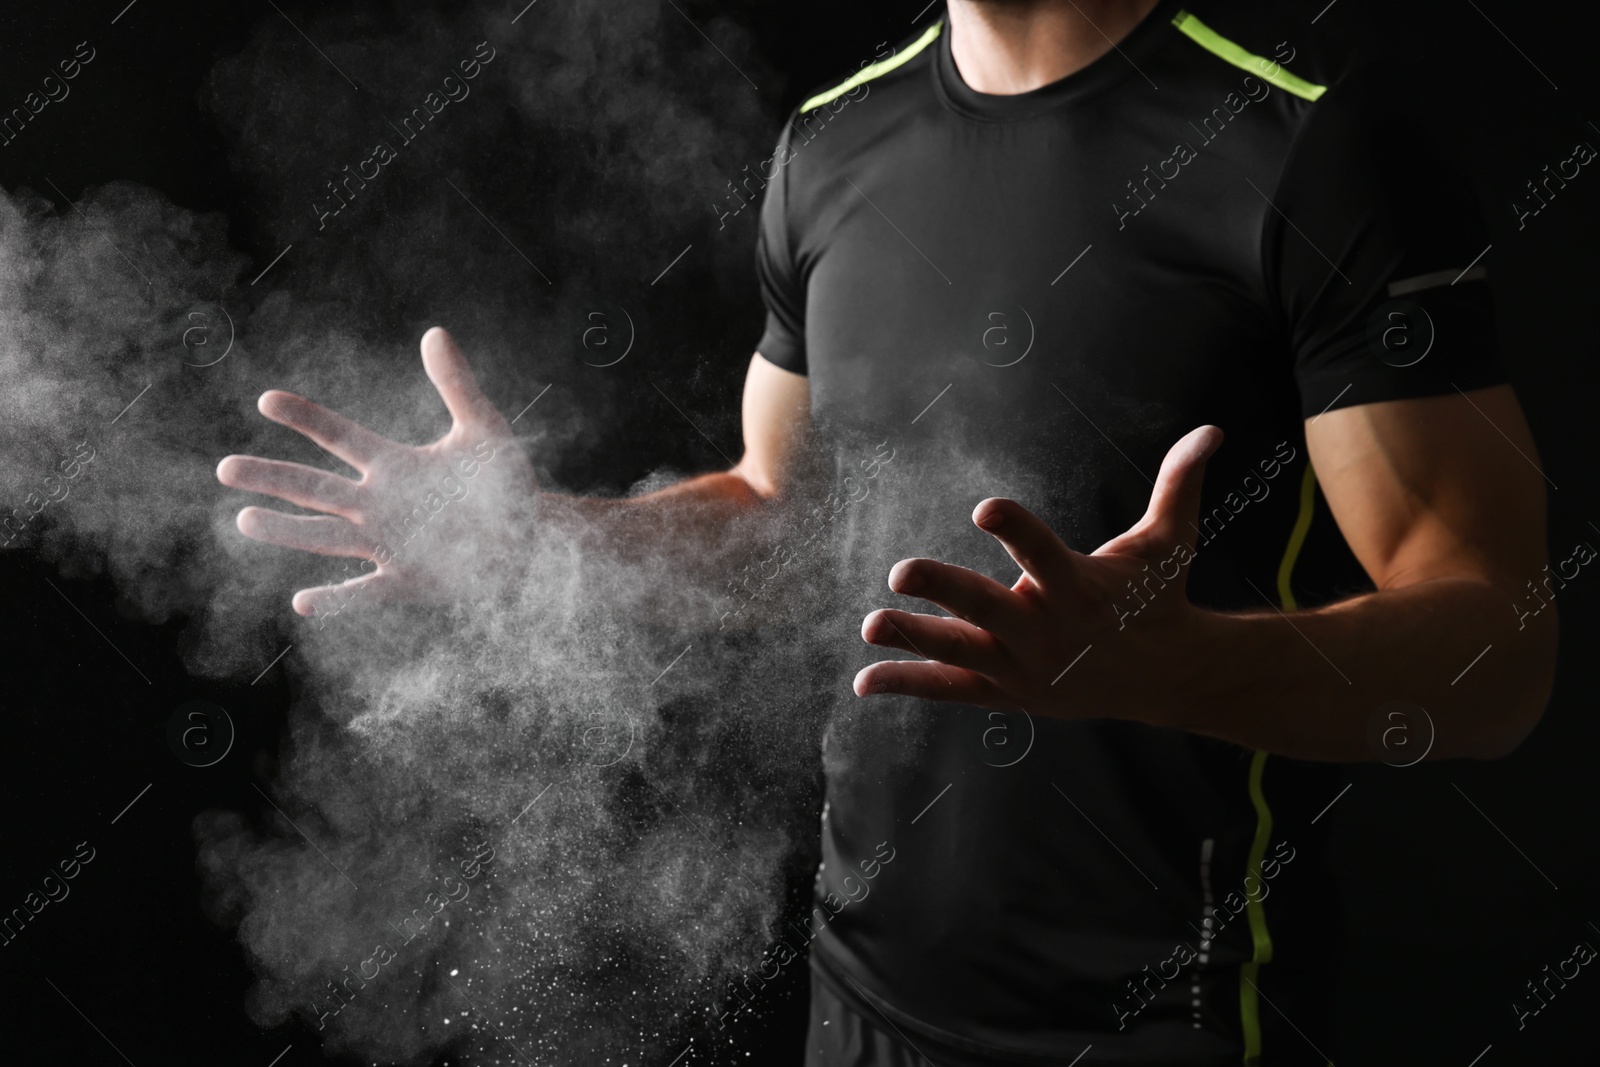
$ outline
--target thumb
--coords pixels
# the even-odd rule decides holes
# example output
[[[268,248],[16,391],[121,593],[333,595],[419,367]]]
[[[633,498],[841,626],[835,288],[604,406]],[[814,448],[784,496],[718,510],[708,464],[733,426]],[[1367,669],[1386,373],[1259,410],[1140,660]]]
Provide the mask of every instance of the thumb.
[[[457,425],[478,428],[494,427],[501,419],[498,410],[482,392],[466,360],[447,331],[440,327],[433,327],[424,334],[421,343],[422,361],[427,374]]]
[[[1096,550],[1095,555],[1119,553],[1137,555],[1187,542],[1192,535],[1199,515],[1206,462],[1222,444],[1223,433],[1217,426],[1205,425],[1192,430],[1170,448],[1163,461],[1145,515],[1133,527]]]

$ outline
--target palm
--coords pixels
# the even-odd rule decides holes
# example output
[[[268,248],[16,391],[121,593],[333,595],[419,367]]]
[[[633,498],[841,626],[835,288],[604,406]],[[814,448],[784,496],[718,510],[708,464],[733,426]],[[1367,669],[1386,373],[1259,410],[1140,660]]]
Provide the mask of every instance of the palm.
[[[352,466],[361,476],[355,481],[314,467],[248,456],[228,456],[217,467],[218,480],[231,487],[267,494],[320,515],[296,515],[259,507],[243,508],[237,519],[239,531],[254,539],[318,554],[362,560],[357,576],[336,584],[303,589],[294,595],[294,610],[303,615],[332,615],[353,601],[433,598],[453,592],[482,557],[485,541],[505,532],[509,510],[530,503],[537,487],[531,465],[516,443],[510,426],[479,388],[459,350],[444,330],[435,327],[422,337],[423,365],[451,415],[451,429],[437,441],[421,446],[401,445],[295,394],[269,390],[257,405],[265,416],[303,434],[327,454]]]
[[[1087,556],[1070,550],[1041,519],[1014,501],[993,497],[977,506],[973,522],[1001,542],[1023,573],[1010,587],[969,569],[927,559],[904,559],[891,570],[888,584],[893,591],[922,598],[950,613],[942,617],[881,608],[864,619],[862,637],[869,643],[911,653],[923,659],[882,661],[864,668],[854,681],[857,694],[892,693],[1006,709],[1019,707],[1048,714],[1082,714],[1085,707],[1120,706],[1142,684],[1160,676],[1149,667],[1160,661],[1163,645],[1194,620],[1194,610],[1185,596],[1186,566],[1194,551],[1186,544],[1198,515],[1205,460],[1221,444],[1220,430],[1202,426],[1170,448],[1143,519]],[[1079,667],[1072,686],[1056,685],[1096,645],[1093,659]]]

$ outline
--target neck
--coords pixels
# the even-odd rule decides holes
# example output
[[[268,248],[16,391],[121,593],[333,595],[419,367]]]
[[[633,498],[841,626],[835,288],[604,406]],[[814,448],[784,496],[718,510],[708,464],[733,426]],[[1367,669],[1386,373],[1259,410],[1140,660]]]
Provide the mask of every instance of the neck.
[[[1084,68],[1108,52],[1154,8],[1158,0],[949,0],[948,8],[951,51],[962,80],[974,91],[996,95],[1013,95],[1032,91]]]

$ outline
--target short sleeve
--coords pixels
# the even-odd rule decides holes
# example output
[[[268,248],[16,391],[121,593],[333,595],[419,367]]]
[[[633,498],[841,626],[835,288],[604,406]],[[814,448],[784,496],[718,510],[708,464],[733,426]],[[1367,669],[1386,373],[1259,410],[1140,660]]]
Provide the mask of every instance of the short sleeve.
[[[805,284],[792,252],[788,215],[789,127],[786,127],[773,158],[773,175],[767,184],[761,210],[755,266],[766,313],[766,323],[757,351],[768,361],[781,368],[804,375],[807,370],[805,343]]]
[[[1369,65],[1350,72],[1316,102],[1291,147],[1271,198],[1263,239],[1263,264],[1288,336],[1304,416],[1310,418],[1332,408],[1471,390],[1507,380],[1498,356],[1485,254],[1490,242],[1470,187],[1446,165],[1421,122],[1404,115],[1405,87],[1383,69]]]

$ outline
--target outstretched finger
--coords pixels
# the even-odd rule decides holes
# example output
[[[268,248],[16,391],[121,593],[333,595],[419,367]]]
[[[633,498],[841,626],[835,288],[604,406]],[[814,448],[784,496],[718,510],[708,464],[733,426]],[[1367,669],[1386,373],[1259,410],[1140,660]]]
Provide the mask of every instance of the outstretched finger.
[[[889,588],[896,593],[918,597],[938,605],[957,617],[987,630],[1000,630],[1024,603],[1009,588],[993,579],[969,569],[930,559],[914,558],[900,561],[891,570],[888,581]]]
[[[898,694],[933,700],[984,706],[999,706],[1004,704],[1000,691],[990,680],[980,674],[960,668],[923,661],[882,661],[870,665],[856,674],[853,685],[854,692],[861,697],[883,694]]]
[[[230,487],[277,497],[298,506],[355,519],[361,515],[361,492],[354,482],[325,471],[305,465],[231,454],[220,462],[216,471],[219,482]]]
[[[295,612],[325,624],[327,619],[344,611],[357,609],[365,605],[386,603],[396,598],[396,586],[390,574],[372,569],[343,582],[304,589],[294,595],[292,603]]]
[[[372,540],[345,519],[328,516],[309,516],[291,515],[260,507],[247,507],[240,512],[236,521],[238,529],[247,537],[267,543],[323,555],[370,559],[377,548]]]
[[[440,327],[433,327],[426,332],[421,341],[421,352],[425,371],[438,392],[454,422],[464,427],[481,429],[497,425],[501,418],[498,410],[482,391],[465,358],[447,331]]]
[[[863,640],[870,644],[902,650],[930,660],[992,675],[1000,668],[1004,658],[1004,650],[998,641],[986,631],[958,619],[916,614],[890,609],[878,609],[865,617],[861,631]]]
[[[349,419],[313,402],[286,391],[270,390],[259,397],[258,408],[266,417],[301,433],[329,453],[364,472],[375,457],[385,450],[398,447],[395,443]]]
[[[1039,589],[1046,592],[1065,592],[1077,583],[1077,574],[1071,551],[1043,520],[1015,501],[1003,498],[988,498],[974,509],[973,521],[981,529],[995,537]]]

